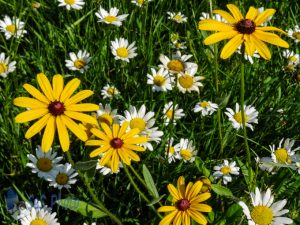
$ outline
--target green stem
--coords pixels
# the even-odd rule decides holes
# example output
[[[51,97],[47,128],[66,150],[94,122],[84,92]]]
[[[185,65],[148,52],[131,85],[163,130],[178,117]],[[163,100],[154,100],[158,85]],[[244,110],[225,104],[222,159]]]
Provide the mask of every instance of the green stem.
[[[102,211],[112,219],[115,223],[119,225],[123,225],[120,219],[117,218],[114,214],[110,212],[98,198],[93,189],[90,185],[90,184],[83,174],[78,170],[77,172],[84,183],[88,190],[88,191],[92,197],[93,200]],[[71,164],[73,166],[74,166],[74,162],[71,155],[69,151],[66,152],[66,153],[68,160]]]
[[[130,164],[129,167],[134,174],[139,180],[143,185],[146,189],[147,187],[147,186],[145,182],[136,171]]]

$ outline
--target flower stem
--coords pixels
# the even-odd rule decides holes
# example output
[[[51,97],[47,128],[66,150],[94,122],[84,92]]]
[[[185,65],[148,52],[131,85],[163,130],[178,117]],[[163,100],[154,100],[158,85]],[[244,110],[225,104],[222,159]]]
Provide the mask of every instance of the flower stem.
[[[134,174],[143,185],[146,189],[147,187],[145,181],[141,178],[134,168],[130,165],[129,166],[129,167]]]
[[[97,204],[98,208],[100,209],[108,216],[117,224],[119,225],[123,225],[120,219],[117,218],[114,214],[110,212],[98,198],[90,184],[90,183],[82,173],[78,170],[77,172],[84,183],[88,190],[88,191],[92,197],[93,201]],[[74,162],[71,155],[69,151],[66,152],[66,153],[68,160],[72,166],[74,166]]]

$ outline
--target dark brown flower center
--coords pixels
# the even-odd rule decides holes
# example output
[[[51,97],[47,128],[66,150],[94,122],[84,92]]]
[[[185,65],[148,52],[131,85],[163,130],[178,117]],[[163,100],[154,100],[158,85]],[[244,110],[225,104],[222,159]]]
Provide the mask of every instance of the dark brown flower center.
[[[254,21],[248,19],[245,19],[241,20],[235,24],[235,28],[239,33],[246,34],[250,34],[254,32],[256,27],[256,25]]]
[[[176,207],[177,205],[178,210],[183,211],[187,210],[189,208],[190,204],[190,202],[186,199],[182,199],[176,202]]]
[[[51,102],[48,107],[49,112],[53,115],[56,116],[63,114],[65,110],[64,104],[58,101],[53,101],[55,102]]]
[[[110,143],[111,146],[116,149],[119,148],[121,148],[123,144],[123,141],[119,138],[115,138],[111,140]]]

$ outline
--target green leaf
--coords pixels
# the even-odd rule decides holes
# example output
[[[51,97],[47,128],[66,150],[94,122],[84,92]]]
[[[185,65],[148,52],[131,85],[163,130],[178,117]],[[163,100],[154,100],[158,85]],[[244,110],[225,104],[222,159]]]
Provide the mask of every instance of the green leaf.
[[[249,187],[251,183],[251,182],[253,179],[254,173],[252,169],[250,167],[250,177],[249,174],[249,169],[241,160],[237,159],[237,161],[239,165],[245,180],[245,181]]]
[[[86,203],[86,202],[75,199],[68,198],[66,199],[57,200],[56,203],[61,206],[65,208],[69,209],[75,212],[79,213],[84,216],[92,218],[101,218],[107,216],[104,212],[99,209],[95,207],[90,204]]]
[[[159,196],[159,197],[154,199],[149,203],[146,205],[149,206],[154,205],[155,204],[161,200],[165,195],[164,193],[163,195]]]
[[[219,108],[221,109],[226,107],[228,103],[229,99],[231,95],[231,93],[230,93],[226,96],[221,98],[217,98],[216,100],[216,104],[217,103]]]
[[[234,203],[236,204],[231,205],[228,209],[226,213],[226,217],[225,215],[226,218],[235,217],[240,213],[242,209],[240,205],[238,203]]]
[[[212,186],[211,186],[213,191],[217,194],[221,196],[233,197],[233,195],[230,189],[227,188],[223,186],[216,184],[212,184]]]
[[[210,170],[205,167],[205,165],[202,160],[198,157],[196,157],[195,163],[197,168],[199,172],[200,173],[204,175],[205,177],[209,177],[211,173],[210,174]]]
[[[155,185],[152,177],[147,167],[143,163],[143,174],[146,185],[149,192],[154,198],[159,198],[159,195],[157,189]]]
[[[95,167],[96,167],[97,161],[98,160],[91,160],[87,161],[82,161],[75,163],[74,167],[76,170],[80,170],[84,171],[89,170]]]

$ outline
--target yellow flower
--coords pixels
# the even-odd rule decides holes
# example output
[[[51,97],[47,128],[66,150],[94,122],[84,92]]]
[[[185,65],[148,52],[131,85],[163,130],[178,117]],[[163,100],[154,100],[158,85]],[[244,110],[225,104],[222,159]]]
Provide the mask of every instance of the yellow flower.
[[[136,145],[147,142],[147,138],[143,137],[135,136],[141,131],[137,128],[132,129],[126,133],[129,123],[125,121],[120,128],[120,124],[113,124],[111,129],[106,123],[101,123],[102,131],[96,128],[92,128],[91,131],[96,137],[100,138],[100,140],[88,140],[85,145],[92,146],[100,146],[100,147],[91,152],[90,155],[91,158],[103,154],[99,164],[104,167],[111,159],[111,168],[112,172],[116,173],[118,169],[120,160],[127,165],[131,165],[131,160],[136,161],[140,161],[140,157],[133,151],[145,151],[144,147]]]
[[[158,212],[170,212],[160,221],[159,225],[167,225],[171,224],[182,225],[191,225],[191,218],[200,224],[205,225],[207,224],[207,220],[201,212],[211,212],[212,209],[210,205],[200,203],[212,197],[210,193],[200,193],[203,183],[200,181],[195,182],[195,185],[190,181],[186,187],[185,181],[183,176],[179,176],[177,183],[177,190],[174,185],[170,184],[167,187],[172,197],[173,206],[163,206],[158,209]]]
[[[41,146],[43,151],[47,152],[52,145],[56,130],[58,131],[58,135],[61,147],[66,152],[69,148],[70,142],[67,128],[83,141],[87,141],[87,133],[76,123],[72,119],[87,123],[97,124],[97,121],[92,117],[80,112],[96,111],[99,107],[98,105],[87,103],[77,104],[82,100],[92,95],[94,91],[88,90],[83,90],[71,97],[71,96],[78,87],[80,83],[80,80],[76,78],[67,83],[65,87],[62,75],[54,75],[52,82],[52,87],[45,74],[41,73],[37,75],[38,83],[43,93],[42,93],[30,84],[24,84],[23,86],[25,90],[31,94],[33,98],[25,97],[19,97],[14,100],[14,105],[27,108],[28,110],[17,115],[15,119],[16,123],[25,123],[40,118],[40,119],[31,126],[26,132],[25,137],[28,139],[32,137],[38,133],[45,127]]]
[[[232,15],[225,11],[221,10],[215,10],[212,12],[222,16],[227,22],[222,22],[210,19],[200,21],[198,27],[200,30],[219,31],[207,37],[204,41],[204,45],[210,45],[226,39],[232,39],[223,47],[220,58],[226,59],[234,53],[240,45],[244,43],[245,47],[245,52],[252,57],[256,49],[264,59],[269,60],[271,57],[271,53],[265,42],[282,47],[288,48],[289,44],[277,35],[265,31],[277,31],[286,34],[285,32],[278,28],[270,26],[263,26],[261,25],[269,19],[276,11],[275,9],[268,9],[260,13],[255,7],[251,7],[244,18],[239,9],[234,4],[228,4],[227,7]]]

